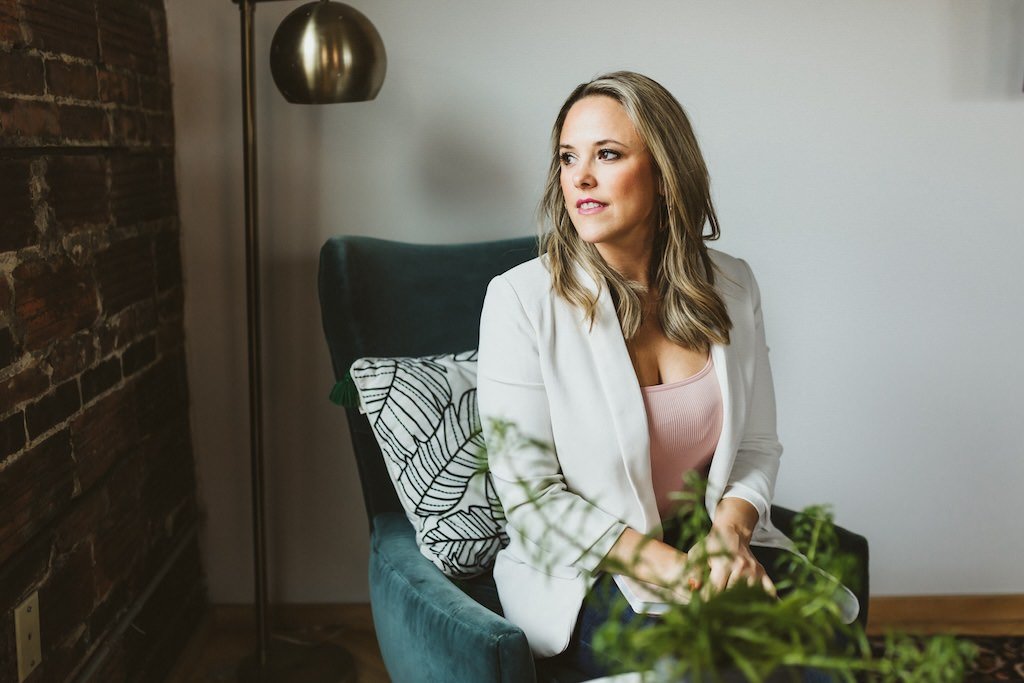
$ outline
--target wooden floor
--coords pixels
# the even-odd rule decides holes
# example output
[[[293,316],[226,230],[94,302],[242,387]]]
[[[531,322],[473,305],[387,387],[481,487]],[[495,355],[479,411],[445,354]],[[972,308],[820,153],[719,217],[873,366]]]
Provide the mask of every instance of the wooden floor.
[[[868,634],[879,634],[890,628],[913,633],[928,634],[943,633],[1024,636],[1024,595],[1002,596],[921,596],[872,598]],[[359,683],[388,683],[389,679],[381,658],[374,632],[369,605],[300,605],[277,608],[272,615],[275,637],[313,643],[330,642],[344,647],[355,659]],[[238,663],[256,648],[252,609],[247,607],[214,606],[192,639],[166,683],[210,683],[235,682]]]
[[[279,639],[313,644],[327,642],[342,646],[355,659],[358,683],[389,683],[374,633],[369,604],[349,605],[311,606],[297,605],[274,610],[272,616],[273,636]],[[213,606],[183,653],[177,665],[165,683],[235,683],[239,661],[256,650],[256,634],[252,607]]]

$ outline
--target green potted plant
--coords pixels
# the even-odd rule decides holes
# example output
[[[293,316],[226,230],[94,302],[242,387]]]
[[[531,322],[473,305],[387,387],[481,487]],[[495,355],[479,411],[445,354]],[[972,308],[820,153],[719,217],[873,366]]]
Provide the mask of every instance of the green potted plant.
[[[947,635],[921,639],[894,632],[887,633],[880,651],[875,653],[859,623],[843,624],[835,595],[841,584],[847,581],[856,560],[840,552],[831,510],[824,505],[805,508],[795,520],[791,536],[801,554],[787,554],[788,578],[777,583],[778,596],[769,595],[762,587],[739,584],[722,591],[688,590],[690,577],[699,576],[699,585],[709,586],[708,553],[700,543],[673,585],[660,589],[663,606],[657,619],[621,619],[623,612],[634,608],[621,596],[597,634],[594,647],[619,672],[630,676],[611,680],[650,683],[714,683],[800,681],[800,669],[811,668],[832,679],[849,683],[864,679],[886,683],[956,683],[963,680],[976,652],[973,644]],[[703,503],[706,482],[694,472],[689,474],[679,495],[679,539],[703,539],[712,525]],[[529,447],[551,449],[550,445],[522,436],[512,423],[496,421],[491,423],[492,438],[489,447],[508,448]],[[561,531],[557,519],[546,519],[547,532],[570,544],[575,540]],[[631,574],[628,566],[607,568],[612,573]],[[544,501],[534,501],[540,515],[544,515]],[[687,602],[678,600],[680,594],[689,594]]]

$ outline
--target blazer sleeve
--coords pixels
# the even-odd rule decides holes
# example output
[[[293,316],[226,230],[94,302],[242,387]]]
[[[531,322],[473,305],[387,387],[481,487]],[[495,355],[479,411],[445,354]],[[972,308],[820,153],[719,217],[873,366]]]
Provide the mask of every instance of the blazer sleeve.
[[[760,526],[767,520],[779,467],[782,448],[777,435],[775,397],[764,328],[760,290],[749,265],[744,260],[738,260],[743,266],[749,279],[754,328],[752,351],[754,358],[752,381],[748,394],[748,405],[746,421],[732,470],[722,498],[735,497],[746,500],[758,509]]]
[[[504,509],[510,532],[516,534],[533,557],[519,558],[545,571],[553,571],[562,566],[592,573],[625,528],[625,524],[567,488],[560,466],[554,440],[547,390],[541,368],[540,349],[542,344],[535,325],[510,282],[498,275],[489,285],[482,312],[478,358],[478,402],[488,454],[488,464],[497,494]]]

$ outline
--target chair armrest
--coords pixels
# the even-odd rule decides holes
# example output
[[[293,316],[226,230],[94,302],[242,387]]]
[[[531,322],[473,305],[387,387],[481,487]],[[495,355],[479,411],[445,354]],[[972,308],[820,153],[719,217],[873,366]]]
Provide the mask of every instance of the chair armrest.
[[[436,681],[446,683],[533,683],[536,679],[533,659],[524,633],[518,627],[479,604],[459,589],[419,552],[412,527],[403,514],[391,512],[376,515],[373,520],[369,577],[372,610],[378,639],[385,664],[392,679],[400,682]]]
[[[857,621],[865,628],[867,624],[869,603],[869,550],[867,538],[836,524],[835,528],[840,552],[856,557],[857,565],[852,576],[843,577],[844,582],[857,598],[860,605]],[[773,505],[771,512],[772,522],[779,530],[788,535],[792,533],[793,522],[797,512],[784,507]]]

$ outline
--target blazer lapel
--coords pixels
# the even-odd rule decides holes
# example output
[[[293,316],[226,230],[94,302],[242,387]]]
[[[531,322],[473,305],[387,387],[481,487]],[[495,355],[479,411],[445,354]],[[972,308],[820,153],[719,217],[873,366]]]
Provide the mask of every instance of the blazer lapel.
[[[610,414],[617,445],[628,477],[630,486],[642,515],[642,531],[660,533],[660,519],[653,490],[650,457],[648,423],[642,393],[625,342],[610,293],[606,287],[602,287],[598,298],[597,317],[588,333],[585,320],[581,324],[589,342],[597,373]],[[598,289],[593,277],[577,264],[577,276],[596,294]],[[634,520],[625,520],[632,525]]]
[[[711,349],[716,373],[722,397],[723,411],[723,418],[721,434],[709,470],[705,500],[706,508],[712,517],[726,485],[737,447],[737,425],[743,424],[740,412],[743,404],[739,373],[731,346],[714,343]]]
[[[715,509],[726,487],[740,442],[742,429],[745,422],[745,394],[739,359],[734,346],[717,344],[712,344],[712,353],[723,402],[723,417],[722,430],[709,471],[705,502],[709,514],[713,518]],[[718,275],[716,288],[731,315],[737,315],[740,302],[733,292],[730,282],[724,275]]]

